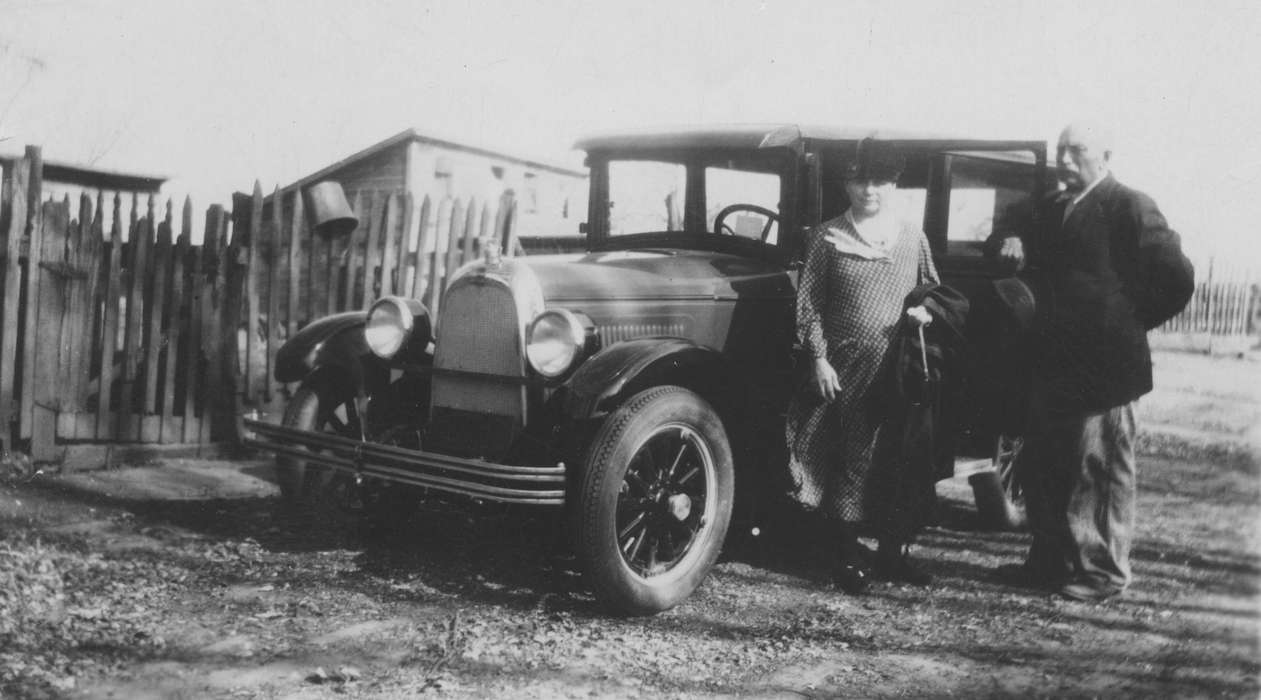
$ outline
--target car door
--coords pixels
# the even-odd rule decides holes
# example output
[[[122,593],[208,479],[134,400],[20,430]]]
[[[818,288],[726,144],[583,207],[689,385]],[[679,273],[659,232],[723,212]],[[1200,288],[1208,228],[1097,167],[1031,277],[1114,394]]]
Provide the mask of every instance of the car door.
[[[1022,429],[1028,388],[1027,338],[1022,334],[996,293],[994,282],[1017,271],[995,255],[1005,234],[1021,233],[1030,212],[1042,199],[1037,195],[1047,181],[1044,156],[1032,151],[968,151],[946,151],[935,156],[928,205],[930,211],[928,231],[941,281],[966,295],[971,305],[967,327],[969,357],[965,383],[967,399],[960,444],[960,455],[985,456],[993,449],[995,435],[1017,433]]]

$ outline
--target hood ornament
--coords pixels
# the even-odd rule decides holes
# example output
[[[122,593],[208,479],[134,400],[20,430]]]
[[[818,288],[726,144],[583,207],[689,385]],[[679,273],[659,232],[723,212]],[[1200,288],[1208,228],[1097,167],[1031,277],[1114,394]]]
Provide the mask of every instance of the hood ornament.
[[[496,269],[502,265],[502,252],[498,241],[493,237],[488,237],[481,238],[481,248],[483,261],[488,268]]]

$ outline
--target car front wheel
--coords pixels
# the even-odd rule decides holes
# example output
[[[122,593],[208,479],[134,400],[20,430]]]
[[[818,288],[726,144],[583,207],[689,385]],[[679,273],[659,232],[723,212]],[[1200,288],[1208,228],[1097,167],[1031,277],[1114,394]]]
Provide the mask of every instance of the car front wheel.
[[[292,457],[278,457],[277,462],[277,475],[282,497],[286,505],[305,510],[322,511],[326,514],[348,514],[357,508],[358,495],[353,479],[330,468]],[[324,432],[354,439],[360,439],[359,417],[353,399],[347,392],[339,391],[335,383],[323,378],[315,377],[302,383],[286,406],[282,425],[307,431]]]
[[[720,553],[731,515],[734,486],[733,458],[722,422],[711,406],[694,392],[678,386],[661,386],[638,393],[607,418],[592,440],[578,494],[578,554],[600,602],[621,613],[644,616],[669,609],[687,598],[705,578]]]

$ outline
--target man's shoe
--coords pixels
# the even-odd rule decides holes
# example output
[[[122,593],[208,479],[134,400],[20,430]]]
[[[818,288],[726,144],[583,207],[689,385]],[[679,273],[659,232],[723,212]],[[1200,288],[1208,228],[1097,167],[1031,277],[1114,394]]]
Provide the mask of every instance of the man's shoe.
[[[1059,591],[1060,595],[1071,600],[1086,602],[1099,602],[1120,594],[1122,589],[1114,585],[1105,584],[1101,585],[1081,580],[1075,580],[1064,585]]]
[[[873,570],[876,575],[886,581],[901,582],[917,586],[929,586],[932,581],[932,576],[913,565],[905,555],[894,556],[878,556]]]

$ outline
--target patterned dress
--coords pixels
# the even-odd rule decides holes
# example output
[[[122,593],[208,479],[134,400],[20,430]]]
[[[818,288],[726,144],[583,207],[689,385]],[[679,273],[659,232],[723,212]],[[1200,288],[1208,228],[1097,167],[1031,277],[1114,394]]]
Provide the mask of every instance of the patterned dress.
[[[787,439],[794,499],[806,508],[846,522],[866,522],[876,515],[869,483],[879,424],[869,408],[868,392],[883,365],[901,315],[905,297],[919,284],[939,281],[923,231],[910,222],[902,224],[886,253],[867,244],[846,214],[813,228],[808,234],[806,256],[798,287],[797,338],[810,357],[827,359],[838,374],[841,390],[834,401],[828,404],[808,384],[799,389],[790,404],[787,417]]]

